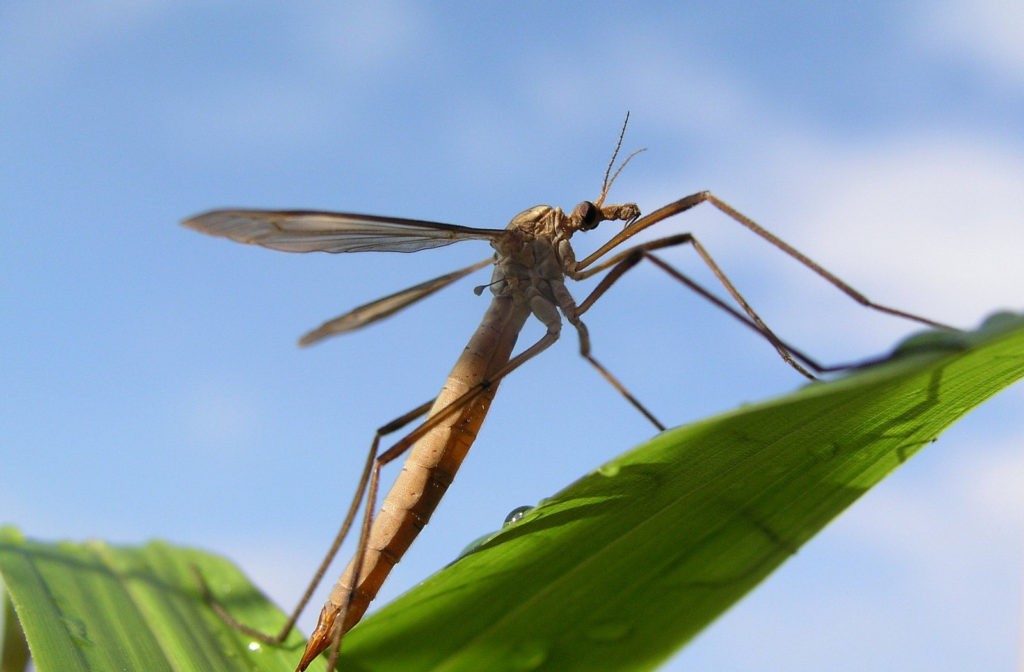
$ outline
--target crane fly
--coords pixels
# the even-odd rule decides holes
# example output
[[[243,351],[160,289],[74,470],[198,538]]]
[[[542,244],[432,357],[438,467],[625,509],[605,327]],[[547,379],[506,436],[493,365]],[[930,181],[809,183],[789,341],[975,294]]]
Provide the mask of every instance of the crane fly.
[[[488,241],[495,252],[487,259],[368,303],[311,331],[300,340],[302,346],[365,326],[403,309],[487,265],[493,265],[492,281],[474,291],[489,288],[493,296],[482,320],[438,396],[377,429],[354,496],[336,538],[299,603],[278,635],[271,637],[237,622],[205,590],[212,605],[229,624],[265,642],[280,643],[287,636],[353,525],[360,506],[364,506],[357,549],[323,607],[297,669],[304,670],[314,658],[330,647],[332,669],[344,634],[360,620],[390,572],[430,518],[471,447],[502,379],[559,339],[564,318],[576,331],[581,355],[660,431],[665,426],[592,356],[587,328],[580,318],[622,275],[646,259],[766,338],[790,367],[807,376],[844,367],[824,367],[776,337],[741,295],[700,242],[688,232],[639,243],[618,252],[616,248],[643,230],[705,202],[796,260],[866,307],[935,327],[950,328],[936,322],[872,302],[837,277],[711,193],[701,190],[642,216],[637,204],[605,205],[610,186],[635,151],[612,172],[625,130],[624,124],[597,201],[583,201],[567,214],[557,207],[538,205],[520,213],[503,229],[478,228],[411,219],[319,211],[224,209],[199,214],[182,222],[185,226],[202,232],[286,252],[415,252],[463,241]],[[654,254],[656,250],[682,245],[691,246],[740,309],[734,308]],[[621,221],[624,227],[588,257],[577,261],[569,240],[577,231],[591,231],[604,221]],[[374,516],[382,467],[407,453],[403,468]],[[531,315],[541,322],[546,332],[534,343],[513,356],[518,334]],[[584,301],[577,303],[565,286],[566,279],[583,280],[605,273]],[[382,438],[426,416],[413,430],[384,451],[378,451]]]

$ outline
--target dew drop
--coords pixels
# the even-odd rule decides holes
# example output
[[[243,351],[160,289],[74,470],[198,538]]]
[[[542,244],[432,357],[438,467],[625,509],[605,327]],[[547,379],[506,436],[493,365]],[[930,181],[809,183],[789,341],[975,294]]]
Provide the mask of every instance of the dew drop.
[[[615,463],[608,463],[599,467],[597,470],[601,475],[608,477],[613,477],[617,476],[620,472],[620,466]]]
[[[503,527],[506,527],[520,521],[526,514],[535,507],[524,505],[515,508],[507,515],[503,523]]]

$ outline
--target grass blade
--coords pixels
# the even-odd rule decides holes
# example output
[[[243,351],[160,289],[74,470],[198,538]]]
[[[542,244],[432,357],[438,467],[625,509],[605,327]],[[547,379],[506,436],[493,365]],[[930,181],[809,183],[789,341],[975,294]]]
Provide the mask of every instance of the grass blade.
[[[1024,376],[1024,318],[1002,314],[991,319],[972,334],[927,333],[906,343],[899,357],[835,381],[809,385],[796,393],[667,432],[589,474],[480,547],[365,620],[346,638],[342,669],[529,670],[651,670],[747,593],[845,508],[974,406]]]
[[[292,670],[303,643],[297,631],[284,646],[250,648],[250,639],[226,627],[203,601],[191,567],[196,566],[227,606],[247,622],[271,632],[282,626],[285,616],[256,591],[230,562],[204,552],[155,541],[139,547],[115,547],[95,540],[79,544],[26,541],[13,527],[0,528],[0,575],[24,632],[38,672],[108,671],[113,670],[179,671]],[[5,636],[2,660],[16,653],[18,638]],[[20,669],[14,662],[2,672]]]

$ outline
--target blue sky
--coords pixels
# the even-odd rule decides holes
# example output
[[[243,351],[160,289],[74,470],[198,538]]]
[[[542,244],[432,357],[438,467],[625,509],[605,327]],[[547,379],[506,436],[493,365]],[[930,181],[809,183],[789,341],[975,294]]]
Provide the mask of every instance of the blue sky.
[[[467,281],[372,329],[301,351],[293,345],[300,334],[351,307],[488,255],[487,246],[471,243],[415,254],[289,255],[206,238],[177,225],[182,217],[216,206],[336,209],[498,227],[527,206],[595,198],[625,111],[632,112],[625,148],[648,147],[618,179],[611,198],[651,209],[699,189],[711,189],[878,301],[970,328],[996,308],[1021,308],[1024,282],[1024,49],[1021,4],[986,0],[903,3],[713,3],[516,3],[505,10],[482,4],[166,2],[6,2],[0,8],[1,369],[0,522],[17,523],[31,536],[139,542],[154,537],[225,552],[287,608],[291,606],[329,541],[374,428],[435,395],[485,307]],[[667,666],[670,670],[1015,669],[1021,656],[1024,442],[1019,385],[972,414],[867,496]],[[651,434],[651,428],[580,360],[569,337],[504,383],[477,444],[434,520],[392,577],[381,599],[396,595],[454,557],[468,541],[496,527],[511,508],[539,500]],[[668,424],[675,425],[794,389],[802,381],[763,344],[650,267],[634,271],[587,315],[596,355]],[[914,327],[867,312],[709,209],[664,224],[662,231],[694,230],[778,333],[825,361],[846,361],[883,352]],[[701,276],[691,251],[667,256]],[[600,230],[580,243],[585,250],[604,239]]]

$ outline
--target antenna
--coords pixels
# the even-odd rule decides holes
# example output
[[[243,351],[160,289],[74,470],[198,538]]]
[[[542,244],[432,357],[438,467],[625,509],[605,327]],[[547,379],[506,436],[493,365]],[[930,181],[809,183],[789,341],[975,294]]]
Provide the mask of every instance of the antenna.
[[[612,170],[622,145],[629,119],[630,113],[627,111],[614,151],[605,172],[600,195],[595,204],[600,208],[608,194],[612,185],[622,171],[634,156],[646,150],[646,148],[637,149],[628,155],[612,174]]]

